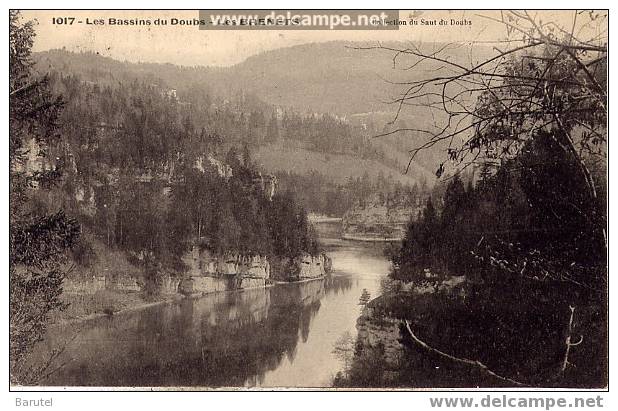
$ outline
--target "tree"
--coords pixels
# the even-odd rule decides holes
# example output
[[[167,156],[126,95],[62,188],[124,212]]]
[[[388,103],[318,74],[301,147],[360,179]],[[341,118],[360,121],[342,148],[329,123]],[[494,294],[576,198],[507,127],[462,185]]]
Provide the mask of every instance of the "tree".
[[[422,142],[411,150],[410,163],[420,151],[433,147],[444,147],[446,157],[436,172],[438,177],[445,175],[446,164],[453,164],[456,175],[467,167],[479,163],[483,165],[481,179],[471,193],[454,177],[446,188],[439,230],[423,232],[424,224],[412,224],[395,264],[398,269],[435,255],[426,246],[437,246],[440,256],[434,264],[446,263],[447,268],[477,278],[468,287],[467,305],[474,300],[475,313],[483,315],[491,311],[502,314],[502,306],[512,305],[524,319],[530,310],[545,323],[526,334],[549,330],[550,318],[567,318],[552,333],[567,333],[566,342],[550,352],[557,357],[565,350],[556,373],[550,366],[538,371],[556,381],[564,376],[571,349],[573,312],[580,313],[579,328],[587,335],[588,347],[579,346],[579,350],[602,352],[606,343],[604,334],[607,280],[606,259],[607,254],[605,180],[607,150],[607,13],[574,11],[568,28],[526,11],[508,11],[498,18],[484,16],[507,29],[507,37],[489,53],[477,44],[471,55],[480,57],[480,62],[453,56],[462,45],[444,44],[431,51],[412,45],[407,50],[378,46],[395,52],[394,62],[421,71],[424,64],[440,64],[441,69],[406,84],[406,88],[394,102],[398,107],[397,116],[408,107],[435,113],[436,125],[423,129],[401,128],[382,134],[411,133],[424,136]],[[581,356],[575,372],[586,373]],[[596,314],[589,316],[576,308],[582,306]],[[395,276],[406,279],[410,273],[396,271]],[[604,365],[591,364],[589,369],[602,369]],[[537,340],[539,344],[549,344],[550,338]],[[514,334],[511,341],[521,342]],[[500,321],[509,322],[507,314]],[[522,294],[528,297],[520,303]]]
[[[459,138],[463,138],[463,143],[448,149],[449,159],[458,164],[471,163],[480,158],[503,158],[515,155],[525,142],[541,132],[549,132],[560,149],[573,155],[586,182],[589,196],[596,201],[599,182],[594,181],[593,166],[606,162],[607,122],[607,13],[573,11],[572,26],[567,29],[552,21],[544,21],[526,11],[510,11],[502,14],[501,20],[481,15],[502,25],[507,29],[506,48],[476,63],[466,64],[447,57],[462,45],[443,44],[437,50],[425,51],[414,45],[406,50],[382,46],[370,47],[390,50],[396,53],[394,61],[407,57],[409,63],[419,70],[427,63],[438,63],[446,68],[445,73],[408,82],[402,95],[393,101],[398,105],[397,115],[408,106],[420,107],[441,114],[433,128],[419,129],[399,128],[383,135],[412,132],[426,136],[423,143],[413,149],[410,161],[422,150]]]
[[[315,255],[319,252],[319,248],[315,233],[312,229],[307,217],[305,210],[296,203],[292,193],[288,192],[274,194],[267,218],[268,225],[273,246],[272,248],[277,256],[288,258],[295,258],[305,253]]]
[[[437,251],[436,246],[442,238],[440,234],[440,227],[437,214],[431,197],[429,197],[423,210],[418,217],[411,218],[400,248],[392,257],[394,268],[391,277],[395,279],[406,281],[415,281],[418,283],[426,283],[427,281],[423,275],[423,269],[431,267],[435,263],[435,259]]]
[[[266,142],[272,143],[278,141],[280,136],[279,133],[279,129],[278,120],[274,111],[270,119],[267,127],[266,138]]]
[[[47,78],[38,78],[34,75],[30,57],[34,34],[32,22],[22,23],[19,11],[10,11],[9,42],[9,137],[10,193],[9,221],[10,225],[9,249],[10,305],[10,377],[13,384],[25,384],[34,383],[48,371],[45,366],[34,369],[27,366],[25,361],[35,345],[42,340],[48,325],[50,312],[64,306],[60,298],[65,273],[63,264],[66,260],[68,250],[77,242],[80,232],[80,225],[61,210],[49,212],[31,207],[30,197],[34,191],[49,187],[59,178],[59,171],[54,167],[37,167],[45,158],[46,149],[53,143],[57,135],[57,120],[62,107],[62,101],[49,92]]]
[[[426,136],[424,142],[411,150],[410,162],[422,150],[449,142],[446,159],[435,174],[443,175],[445,163],[449,161],[460,169],[475,163],[502,163],[516,157],[529,142],[548,138],[553,141],[548,156],[570,156],[573,165],[585,183],[584,190],[587,200],[583,203],[578,199],[579,211],[594,227],[599,236],[593,240],[596,248],[606,250],[606,200],[603,196],[607,155],[607,31],[607,13],[574,11],[571,25],[565,28],[553,21],[544,21],[526,11],[508,11],[499,18],[481,16],[504,26],[507,32],[506,49],[495,48],[496,52],[487,57],[480,52],[481,61],[467,63],[447,57],[461,46],[454,44],[440,45],[437,50],[428,51],[414,45],[404,50],[380,46],[375,47],[395,52],[394,62],[406,59],[407,66],[421,69],[426,63],[444,65],[445,69],[436,74],[408,82],[402,95],[393,101],[398,105],[398,113],[411,106],[435,112],[440,123],[425,129],[400,128],[382,135],[411,132]]]

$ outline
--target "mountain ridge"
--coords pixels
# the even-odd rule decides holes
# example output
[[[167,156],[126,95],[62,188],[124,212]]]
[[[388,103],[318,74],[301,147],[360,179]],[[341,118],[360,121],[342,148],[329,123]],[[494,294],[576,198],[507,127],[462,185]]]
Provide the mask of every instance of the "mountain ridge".
[[[138,80],[151,83],[163,89],[177,89],[179,94],[201,88],[226,100],[241,93],[251,94],[266,105],[296,110],[302,113],[330,113],[361,127],[373,127],[378,135],[381,131],[413,125],[417,128],[429,127],[430,116],[421,108],[403,112],[393,126],[387,124],[396,118],[396,105],[385,103],[401,93],[401,85],[386,82],[386,78],[398,82],[422,76],[423,70],[403,70],[405,62],[400,60],[394,68],[392,52],[385,50],[360,50],[367,42],[332,41],[320,43],[309,43],[260,52],[230,67],[197,66],[191,67],[165,63],[140,63],[124,62],[92,52],[75,53],[64,50],[52,50],[35,53],[36,68],[41,72],[55,71],[80,75],[83,80],[104,84],[127,83]],[[403,135],[377,139],[373,143],[401,163],[407,163],[407,152],[416,146],[422,137],[417,135]],[[413,172],[420,173],[428,179],[444,156],[440,146],[426,151],[413,162]],[[404,47],[405,43],[384,43],[391,48]]]

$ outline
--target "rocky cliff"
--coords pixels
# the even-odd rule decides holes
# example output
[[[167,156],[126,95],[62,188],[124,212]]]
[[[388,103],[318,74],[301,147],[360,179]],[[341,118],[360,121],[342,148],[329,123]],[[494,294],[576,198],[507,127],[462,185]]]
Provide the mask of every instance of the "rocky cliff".
[[[240,275],[244,277],[266,279],[270,278],[270,264],[267,258],[263,256],[246,256],[234,253],[227,253],[223,255],[214,255],[206,250],[202,250],[197,246],[193,246],[189,253],[184,256],[182,260],[189,267],[186,275],[190,277],[199,276],[208,276],[215,277]]]
[[[299,281],[324,277],[330,273],[332,269],[332,261],[326,254],[322,253],[316,256],[312,256],[307,254],[294,258],[278,258],[273,260],[272,265],[272,279],[282,281]]]
[[[326,254],[322,253],[316,256],[305,255],[296,260],[299,268],[298,276],[300,280],[322,277],[330,273],[332,266],[332,261]]]
[[[179,291],[185,294],[208,293],[231,290],[265,287],[269,283],[273,281],[297,281],[324,277],[331,271],[332,263],[329,257],[325,254],[320,254],[316,256],[304,255],[293,259],[269,258],[257,255],[249,256],[232,253],[221,255],[214,255],[207,250],[202,250],[195,245],[188,254],[184,256],[183,262],[189,267],[179,286]]]
[[[156,284],[149,283],[137,272],[125,273],[119,268],[100,268],[100,272],[93,272],[85,276],[66,278],[63,284],[63,291],[67,294],[95,294],[101,291],[113,291],[124,293],[147,291],[165,295],[182,294],[189,295],[210,293],[233,290],[263,288],[274,281],[300,281],[325,277],[331,270],[332,262],[325,253],[314,256],[306,255],[293,259],[273,259],[273,269],[268,257],[258,255],[252,256],[230,253],[217,256],[196,246],[182,258],[188,269],[182,277],[165,274],[157,278]]]
[[[357,321],[356,327],[358,332],[357,337],[357,346],[362,347],[363,351],[378,347],[382,347],[385,362],[390,366],[397,366],[401,360],[403,355],[403,347],[400,342],[401,338],[400,333],[400,320],[386,316],[376,316],[371,307],[366,306]]]
[[[372,241],[397,241],[403,239],[410,217],[416,213],[418,209],[411,207],[398,207],[394,208],[383,205],[372,204],[362,207],[356,206],[346,212],[342,220],[342,238],[351,240]]]
[[[63,282],[63,292],[67,294],[94,294],[102,290],[124,292],[140,292],[145,290],[146,282],[142,276],[122,275],[122,276],[107,274],[109,275],[95,275],[87,277],[69,278],[65,278]],[[179,290],[180,278],[167,275],[163,275],[158,280],[154,288],[150,290],[163,294],[176,294]]]

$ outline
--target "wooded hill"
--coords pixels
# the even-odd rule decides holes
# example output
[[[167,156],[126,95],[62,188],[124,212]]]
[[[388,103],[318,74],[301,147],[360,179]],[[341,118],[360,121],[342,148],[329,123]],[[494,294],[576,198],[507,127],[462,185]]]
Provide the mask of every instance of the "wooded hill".
[[[302,147],[295,146],[293,150],[323,152],[336,156],[348,154],[355,158],[368,159],[375,162],[362,165],[381,169],[385,174],[401,175],[408,160],[407,150],[413,148],[419,136],[409,133],[374,139],[372,137],[395,128],[413,125],[418,128],[427,126],[432,117],[423,109],[407,110],[394,125],[386,125],[395,118],[396,105],[387,103],[401,94],[401,86],[388,83],[423,74],[405,70],[401,62],[394,70],[390,55],[383,50],[359,50],[353,48],[365,45],[357,43],[332,42],[298,46],[261,53],[231,67],[181,67],[168,64],[133,63],[121,62],[92,53],[73,53],[57,50],[35,54],[37,67],[40,72],[58,72],[65,76],[75,74],[83,81],[97,83],[100,87],[131,83],[137,81],[157,87],[163,92],[172,92],[185,107],[198,128],[212,122],[211,118],[204,115],[204,108],[218,111],[220,116],[229,118],[233,112],[236,120],[226,120],[229,126],[234,122],[245,122],[252,125],[253,132],[221,130],[226,139],[241,136],[261,146],[274,142],[273,116],[278,117],[280,138],[303,142]],[[437,148],[413,162],[409,174],[399,178],[414,183],[421,175],[430,180],[442,155]],[[323,164],[314,164],[310,154],[302,167],[321,169]],[[261,157],[258,152],[258,159],[268,169],[271,165],[268,156]],[[453,50],[453,58],[464,59],[463,51]],[[362,176],[357,167],[350,166],[350,175]],[[341,172],[327,170],[336,179]],[[323,123],[316,126],[311,123]]]

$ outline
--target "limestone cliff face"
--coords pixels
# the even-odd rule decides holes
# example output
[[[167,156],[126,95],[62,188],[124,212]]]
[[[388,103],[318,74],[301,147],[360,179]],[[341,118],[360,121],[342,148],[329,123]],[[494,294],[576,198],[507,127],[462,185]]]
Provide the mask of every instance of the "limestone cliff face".
[[[106,289],[106,276],[93,276],[91,277],[74,279],[72,278],[65,278],[63,282],[63,292],[67,294],[94,294],[99,291]]]
[[[189,268],[183,277],[177,277],[166,274],[159,277],[155,285],[147,285],[145,279],[138,276],[119,275],[115,276],[94,276],[87,278],[65,279],[63,286],[66,294],[93,294],[99,291],[106,290],[125,292],[155,291],[161,294],[174,294],[179,293],[187,295],[203,294],[234,290],[264,288],[271,280],[271,264],[268,258],[261,256],[245,256],[237,254],[228,254],[216,257],[207,251],[202,251],[197,247],[193,247],[191,251],[182,259]],[[276,280],[285,281],[296,281],[321,278],[325,277],[331,270],[331,260],[327,255],[321,254],[316,256],[305,255],[294,259],[277,259],[273,262]]]
[[[238,275],[249,278],[255,278],[266,279],[270,278],[270,264],[267,258],[263,256],[245,256],[238,254],[227,254],[220,256],[214,255],[206,250],[202,250],[197,246],[193,246],[190,252],[183,257],[183,261],[189,268],[187,272],[187,276],[209,276],[213,277],[224,276],[233,276]]]
[[[357,206],[347,211],[342,220],[342,237],[345,239],[371,241],[395,241],[403,239],[405,234],[410,217],[419,211],[413,207],[405,207],[389,208],[384,205],[369,204],[363,207]]]
[[[357,344],[365,349],[380,346],[384,348],[384,357],[387,364],[391,366],[397,367],[403,356],[403,347],[400,342],[400,321],[390,317],[375,318],[371,308],[366,306],[357,321]]]
[[[264,288],[271,275],[270,263],[265,256],[249,256],[232,253],[221,255],[214,255],[206,250],[202,250],[195,245],[188,254],[183,257],[183,261],[189,268],[180,284],[179,291],[185,294],[208,293],[239,289]]]
[[[173,277],[169,275],[164,275],[161,279],[159,286],[159,291],[163,294],[174,294],[179,292],[179,288],[181,281],[181,279],[177,277]]]
[[[326,254],[322,253],[314,257],[308,254],[302,255],[293,259],[287,258],[276,259],[272,265],[272,278],[280,281],[295,281],[319,278],[326,276],[331,272],[332,266],[332,261]]]
[[[297,263],[299,267],[299,271],[298,275],[299,279],[308,279],[322,277],[330,272],[332,263],[330,258],[323,253],[316,256],[305,255],[297,259]]]
[[[125,292],[140,292],[146,290],[146,282],[143,277],[126,275],[119,276],[107,275],[97,275],[92,277],[80,278],[66,278],[63,282],[63,292],[67,294],[94,294],[102,290]],[[156,284],[155,290],[163,294],[174,294],[178,292],[180,281],[179,277],[173,277],[169,275],[163,275]]]
[[[225,291],[229,290],[227,278],[221,278],[205,276],[190,276],[182,279],[179,286],[179,292],[183,294],[210,293]]]
[[[270,259],[264,256],[247,256],[231,253],[218,256],[194,246],[183,258],[184,263],[189,267],[179,287],[180,292],[187,294],[219,292],[219,291],[265,287],[270,280],[287,281],[295,281],[320,278],[325,276],[331,271],[332,265],[331,259],[326,254],[320,254],[316,256],[303,255],[294,259],[278,258]]]

